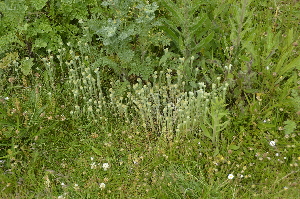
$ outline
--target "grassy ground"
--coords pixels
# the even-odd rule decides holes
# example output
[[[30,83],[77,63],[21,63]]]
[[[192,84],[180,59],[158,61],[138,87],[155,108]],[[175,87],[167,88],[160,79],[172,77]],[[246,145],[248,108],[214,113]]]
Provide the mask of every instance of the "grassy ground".
[[[300,103],[299,80],[300,73],[299,58],[299,14],[297,1],[292,1],[272,7],[270,2],[251,9],[257,21],[251,23],[254,30],[248,37],[241,38],[240,45],[245,47],[241,51],[255,52],[257,57],[251,70],[243,70],[243,66],[235,67],[222,73],[221,84],[229,83],[223,105],[214,104],[208,107],[211,112],[207,113],[207,123],[200,123],[202,130],[184,127],[173,134],[169,134],[172,127],[166,126],[167,130],[158,128],[159,118],[145,127],[142,113],[132,114],[127,118],[119,107],[127,107],[132,108],[129,102],[125,103],[123,98],[113,102],[119,95],[110,96],[107,103],[111,103],[104,112],[97,112],[89,99],[95,97],[95,93],[86,92],[87,100],[79,101],[74,92],[77,85],[67,81],[81,78],[72,75],[71,69],[67,74],[68,80],[63,79],[55,80],[55,76],[41,63],[42,70],[36,69],[26,76],[20,73],[3,75],[6,71],[1,69],[2,83],[0,98],[0,198],[173,198],[300,198],[300,148],[299,113]],[[229,50],[222,65],[232,63],[239,63],[239,57],[246,59],[248,53],[233,52]],[[279,46],[271,60],[267,60],[266,56],[275,44]],[[227,20],[233,32],[235,24],[239,28],[239,22]],[[203,120],[204,116],[196,118],[196,123]],[[132,94],[140,92],[132,87]],[[257,43],[251,47],[249,40]],[[252,35],[258,35],[261,40],[257,39]],[[242,10],[232,10],[234,14]],[[73,57],[74,63],[79,58]],[[203,131],[205,127],[212,130]],[[136,98],[137,101],[145,98]],[[168,119],[162,121],[168,123]]]

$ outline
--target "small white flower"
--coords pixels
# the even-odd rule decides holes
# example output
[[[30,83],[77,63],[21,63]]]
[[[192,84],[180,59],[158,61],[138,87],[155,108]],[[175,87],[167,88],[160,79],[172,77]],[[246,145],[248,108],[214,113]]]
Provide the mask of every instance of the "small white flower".
[[[99,187],[102,191],[106,186],[105,183],[101,183],[99,186]]]
[[[89,112],[92,112],[93,110],[92,106],[89,106],[88,109]]]
[[[103,163],[102,167],[104,170],[105,171],[111,166],[107,163]]]
[[[233,179],[234,177],[234,175],[233,174],[229,174],[228,177],[228,179]]]
[[[270,147],[271,145],[272,147],[276,145],[275,141],[270,141],[269,145],[270,143]]]
[[[3,99],[8,100],[9,100],[9,97],[6,97]]]
[[[74,184],[74,188],[75,190],[79,190],[79,185],[78,184]]]
[[[94,162],[89,165],[91,165],[91,169],[96,169],[97,166],[95,162]]]
[[[91,158],[90,158],[92,162],[94,159],[92,156]]]

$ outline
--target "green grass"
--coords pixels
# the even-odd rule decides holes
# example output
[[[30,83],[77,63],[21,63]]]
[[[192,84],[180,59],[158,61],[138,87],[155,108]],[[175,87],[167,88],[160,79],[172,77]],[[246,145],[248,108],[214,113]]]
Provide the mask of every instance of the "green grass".
[[[218,48],[211,52],[211,60],[200,60],[199,56],[185,64],[175,60],[181,55],[166,54],[165,64],[173,70],[163,71],[157,80],[152,76],[147,80],[126,81],[104,69],[98,70],[89,54],[61,53],[60,59],[55,60],[49,56],[39,63],[39,67],[30,69],[28,75],[16,70],[18,58],[13,53],[0,60],[0,198],[171,198],[280,198],[293,199],[300,198],[300,133],[299,129],[300,117],[300,107],[299,22],[299,1],[275,1],[269,2],[244,1],[237,3],[232,1],[233,6],[229,8],[225,5],[214,11],[216,23],[223,38],[213,44],[222,43],[222,49]],[[205,82],[208,101],[191,101],[198,88],[195,83]],[[170,108],[171,101],[177,109],[184,107],[177,105],[175,96],[181,96],[182,101],[190,102],[184,114]],[[181,67],[190,67],[189,72],[194,75],[184,86],[185,77],[180,75]],[[192,68],[195,64],[201,71],[194,74]],[[244,17],[229,18],[239,12]],[[229,84],[228,89],[222,90],[225,83]],[[60,69],[48,66],[65,66]],[[231,70],[224,68],[232,64]],[[164,118],[156,117],[159,112]],[[217,82],[217,89],[212,85]],[[222,99],[223,90],[226,96]]]

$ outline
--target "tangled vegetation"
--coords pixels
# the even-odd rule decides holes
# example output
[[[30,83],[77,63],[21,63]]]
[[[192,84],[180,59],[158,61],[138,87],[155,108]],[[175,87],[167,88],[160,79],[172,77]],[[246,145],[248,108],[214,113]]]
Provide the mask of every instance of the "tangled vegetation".
[[[115,0],[11,0],[0,1],[0,198],[7,198],[299,198],[300,130],[300,50],[299,46],[300,24],[300,4],[298,0],[279,1],[231,0],[129,0],[125,1]]]

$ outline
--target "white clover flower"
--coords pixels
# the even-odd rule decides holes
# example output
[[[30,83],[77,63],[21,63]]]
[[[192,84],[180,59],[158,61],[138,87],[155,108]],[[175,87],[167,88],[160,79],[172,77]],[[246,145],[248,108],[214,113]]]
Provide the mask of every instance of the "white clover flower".
[[[105,172],[109,167],[110,169],[110,165],[107,163],[103,163],[102,167],[104,170]]]
[[[270,143],[270,147],[271,145],[272,147],[276,145],[275,141],[270,141],[269,145]]]
[[[9,97],[6,97],[3,99],[8,100],[9,100]]]
[[[234,175],[233,174],[229,174],[228,177],[228,179],[233,179],[234,177]]]
[[[101,183],[99,186],[99,187],[102,191],[106,186],[105,183]]]

